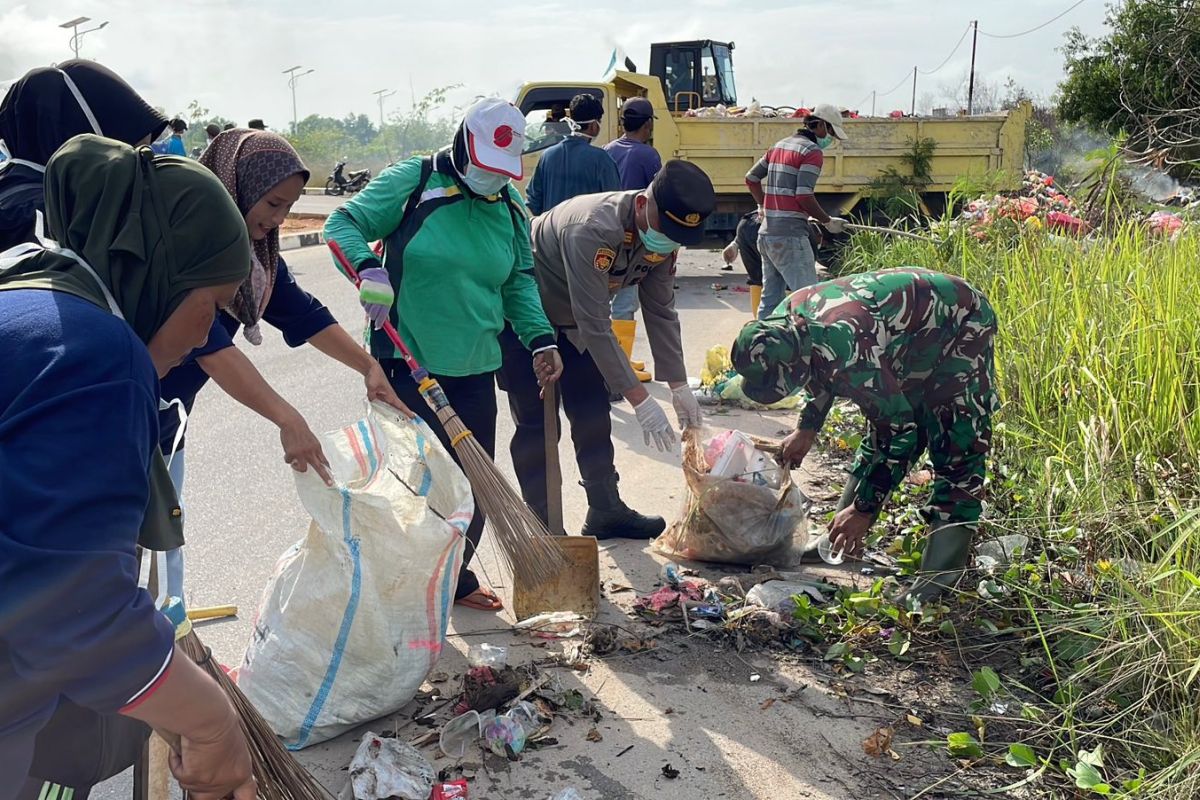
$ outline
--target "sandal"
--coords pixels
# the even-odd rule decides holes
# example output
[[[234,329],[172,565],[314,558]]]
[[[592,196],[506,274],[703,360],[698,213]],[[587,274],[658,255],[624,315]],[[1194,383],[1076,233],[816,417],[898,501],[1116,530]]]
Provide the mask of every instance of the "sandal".
[[[455,600],[455,604],[482,611],[501,611],[504,607],[501,598],[488,588],[481,586],[470,594]]]

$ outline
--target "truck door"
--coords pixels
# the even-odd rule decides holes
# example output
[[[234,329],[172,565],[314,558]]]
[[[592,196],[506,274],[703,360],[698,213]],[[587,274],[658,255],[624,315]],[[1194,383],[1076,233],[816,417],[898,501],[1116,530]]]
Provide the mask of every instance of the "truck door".
[[[536,86],[517,99],[517,105],[526,120],[526,137],[523,158],[525,181],[520,184],[522,189],[532,174],[542,152],[571,134],[571,129],[565,119],[566,111],[572,98],[579,94],[589,94],[597,98],[608,108],[604,90],[593,85],[588,87],[563,85],[559,86]],[[613,115],[606,113],[601,125],[601,132],[592,142],[600,147],[613,138],[614,121],[608,118]]]

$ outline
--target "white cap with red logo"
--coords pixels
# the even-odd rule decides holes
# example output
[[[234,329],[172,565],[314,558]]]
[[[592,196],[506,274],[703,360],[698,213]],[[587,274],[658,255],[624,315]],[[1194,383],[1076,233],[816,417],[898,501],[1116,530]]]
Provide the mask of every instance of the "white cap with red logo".
[[[470,161],[482,169],[519,180],[524,176],[521,158],[525,140],[524,132],[525,118],[512,103],[499,98],[486,98],[477,102],[467,110],[464,121],[467,132],[467,146]]]

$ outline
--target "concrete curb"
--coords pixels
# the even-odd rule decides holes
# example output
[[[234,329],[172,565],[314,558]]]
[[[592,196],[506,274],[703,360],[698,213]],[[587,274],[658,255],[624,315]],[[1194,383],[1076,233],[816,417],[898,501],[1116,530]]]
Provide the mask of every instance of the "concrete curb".
[[[280,235],[280,252],[298,249],[305,247],[323,245],[325,242],[323,231],[314,231],[294,234]]]

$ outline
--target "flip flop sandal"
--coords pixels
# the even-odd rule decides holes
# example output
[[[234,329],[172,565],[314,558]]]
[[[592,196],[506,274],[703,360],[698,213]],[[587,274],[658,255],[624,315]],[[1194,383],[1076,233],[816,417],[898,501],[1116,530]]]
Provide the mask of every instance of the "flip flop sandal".
[[[462,598],[455,600],[455,604],[482,611],[498,611],[504,608],[502,600],[491,590],[481,586],[472,593]]]

